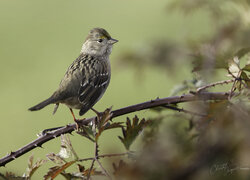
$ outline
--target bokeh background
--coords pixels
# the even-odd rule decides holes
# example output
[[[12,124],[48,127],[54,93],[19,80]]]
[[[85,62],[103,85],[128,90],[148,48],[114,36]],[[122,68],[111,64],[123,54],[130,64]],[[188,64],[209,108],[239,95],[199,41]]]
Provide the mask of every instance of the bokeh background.
[[[51,105],[38,112],[28,112],[28,108],[50,96],[57,87],[67,68],[79,54],[81,46],[90,28],[99,27],[105,28],[113,38],[118,39],[119,43],[115,44],[111,57],[112,69],[112,77],[110,85],[104,96],[94,107],[100,111],[111,106],[115,109],[160,97],[169,96],[175,85],[187,79],[192,79],[193,75],[191,72],[192,68],[188,60],[171,62],[176,60],[169,59],[170,65],[176,62],[175,66],[160,68],[154,65],[140,68],[124,64],[124,54],[131,51],[138,51],[147,52],[147,48],[152,44],[163,41],[172,44],[177,44],[190,40],[195,41],[214,32],[214,27],[206,11],[198,10],[194,14],[187,15],[179,11],[171,11],[166,6],[172,1],[160,0],[146,0],[122,1],[112,0],[98,1],[76,0],[72,1],[64,0],[45,0],[41,1],[25,0],[0,0],[0,90],[0,103],[1,115],[0,138],[1,145],[0,150],[1,157],[19,148],[35,139],[37,134],[43,129],[65,125],[73,122],[70,112],[65,106],[61,105],[56,114],[52,116],[53,106]],[[45,144],[42,149],[36,149],[8,164],[5,168],[1,168],[0,172],[11,171],[21,175],[26,170],[28,157],[33,154],[37,158],[46,159],[45,155],[50,152],[58,152],[60,148],[60,139],[58,138]],[[102,152],[113,150],[120,152],[124,150],[116,136],[121,132],[115,130],[104,134],[100,144]],[[89,157],[93,155],[93,145],[79,135],[75,135],[70,137],[73,145],[82,158]],[[33,177],[39,179],[51,164],[43,166],[39,172]],[[155,113],[148,110],[136,114],[140,117],[148,117]],[[93,112],[88,112],[84,117],[94,116]],[[119,119],[125,121],[125,115]]]

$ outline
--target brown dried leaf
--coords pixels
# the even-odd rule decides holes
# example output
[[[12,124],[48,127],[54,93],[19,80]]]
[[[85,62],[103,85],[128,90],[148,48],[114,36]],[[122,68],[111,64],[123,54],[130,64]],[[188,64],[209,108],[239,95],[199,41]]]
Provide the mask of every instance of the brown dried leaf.
[[[49,169],[49,170],[45,176],[44,177],[45,180],[49,179],[53,179],[61,173],[70,166],[76,162],[77,161],[71,161],[69,162],[68,162],[61,166],[55,166]]]
[[[120,160],[117,166],[115,163],[112,163],[114,171],[113,173],[115,176],[119,174],[121,170],[122,171],[127,165],[123,160]]]
[[[3,180],[1,179],[6,180],[27,180],[27,178],[25,177],[17,176],[12,172],[7,172],[6,172],[4,177],[4,175],[0,173],[0,179]]]
[[[113,108],[109,107],[111,108],[107,108],[102,115],[100,120],[99,121],[97,125],[98,130],[98,134],[97,132],[95,139],[97,141],[102,132],[105,130],[106,125],[108,125],[108,123],[110,120],[112,116],[111,109]]]
[[[51,161],[59,165],[61,165],[65,163],[66,161],[60,156],[53,153],[50,153],[45,156]]]
[[[33,163],[34,157],[35,156],[31,155],[28,161],[28,164],[27,173],[25,174],[26,178],[31,178],[31,177],[37,169],[45,163],[48,161],[46,160],[37,160],[37,163],[36,161],[34,165]]]
[[[93,168],[90,173],[90,175],[102,175],[106,175],[102,173],[104,172],[100,171],[97,171],[96,168]],[[88,176],[90,169],[89,168],[87,169],[83,172],[82,172],[84,176]]]
[[[63,158],[67,158],[71,156],[72,155],[75,157],[73,158],[77,160],[78,158],[78,156],[73,148],[72,144],[71,143],[70,139],[68,135],[63,134],[62,136],[61,134],[61,149],[58,155]]]

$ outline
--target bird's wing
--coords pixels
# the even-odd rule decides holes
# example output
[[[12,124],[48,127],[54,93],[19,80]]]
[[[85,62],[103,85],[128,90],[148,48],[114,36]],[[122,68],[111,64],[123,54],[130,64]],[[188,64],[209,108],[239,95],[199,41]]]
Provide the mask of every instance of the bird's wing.
[[[110,79],[110,74],[109,67],[107,67],[107,63],[93,59],[89,62],[87,66],[85,65],[83,69],[83,79],[82,79],[78,95],[79,95],[78,98],[80,102],[83,106],[79,113],[81,115],[82,115],[86,112],[101,98],[107,87],[109,83]]]

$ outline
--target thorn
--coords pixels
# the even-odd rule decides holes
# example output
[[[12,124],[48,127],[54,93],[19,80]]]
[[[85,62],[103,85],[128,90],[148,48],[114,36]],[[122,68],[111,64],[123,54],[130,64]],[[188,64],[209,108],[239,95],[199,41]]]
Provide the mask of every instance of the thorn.
[[[11,151],[9,155],[13,156],[12,155],[16,152],[13,152]]]
[[[39,144],[35,144],[36,147],[44,148],[42,146],[42,143],[40,146]]]

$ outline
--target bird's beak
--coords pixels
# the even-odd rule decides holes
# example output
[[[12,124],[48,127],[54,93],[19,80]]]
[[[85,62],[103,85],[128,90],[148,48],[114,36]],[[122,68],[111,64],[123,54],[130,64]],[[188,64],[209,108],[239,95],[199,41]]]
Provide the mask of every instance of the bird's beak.
[[[112,38],[108,40],[108,44],[114,44],[118,42],[118,40]]]

